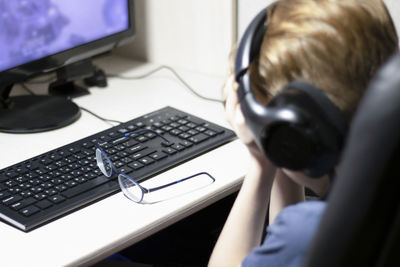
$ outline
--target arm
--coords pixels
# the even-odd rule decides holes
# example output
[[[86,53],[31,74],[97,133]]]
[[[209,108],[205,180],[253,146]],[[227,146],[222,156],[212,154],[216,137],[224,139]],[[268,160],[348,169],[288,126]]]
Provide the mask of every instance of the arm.
[[[289,205],[305,200],[304,186],[300,185],[296,183],[285,174],[282,170],[278,170],[272,186],[272,190],[271,194],[269,214],[269,222],[270,224],[274,222],[275,218],[283,208]]]
[[[209,266],[239,266],[243,260],[251,251],[255,246],[259,246],[262,240],[265,221],[275,168],[266,160],[262,162],[252,158],[250,165],[250,169],[244,180],[243,184],[213,251],[209,262]]]
[[[226,103],[225,107],[228,121],[230,122],[237,135],[249,150],[251,159],[248,173],[245,178],[240,191],[230,213],[214,249],[209,262],[209,266],[239,266],[245,257],[249,254],[253,247],[260,245],[263,234],[264,227],[273,178],[275,174],[275,168],[272,164],[256,146],[254,142],[251,134],[245,124],[236,95],[236,86],[233,81],[233,76],[227,82],[223,89],[225,94]]]
[[[277,214],[286,206],[304,200],[304,189],[303,184],[308,185],[299,180],[301,185],[292,180],[293,176],[291,172],[284,170],[276,171],[276,168],[256,146],[252,135],[246,125],[236,94],[237,85],[233,82],[233,77],[229,78],[222,91],[226,97],[225,108],[228,120],[241,141],[246,145],[250,153],[250,169],[244,180],[243,184],[213,251],[209,263],[209,267],[218,266],[240,266],[245,257],[251,252],[253,248],[260,245],[263,235],[265,220],[269,202],[271,197],[271,222]],[[306,178],[296,172],[296,176],[302,179]]]
[[[304,174],[299,172],[292,171],[284,169],[279,169],[275,178],[272,188],[271,198],[270,202],[269,219],[270,223],[272,223],[279,212],[285,207],[289,205],[297,203],[305,200],[305,193],[304,188],[306,187],[312,190],[316,195],[321,196],[325,195],[329,187],[330,183],[328,174],[317,179],[308,177]]]

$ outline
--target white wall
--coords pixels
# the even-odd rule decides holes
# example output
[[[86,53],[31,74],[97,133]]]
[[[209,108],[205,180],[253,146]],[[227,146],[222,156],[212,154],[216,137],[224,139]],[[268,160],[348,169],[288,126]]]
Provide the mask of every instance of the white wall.
[[[136,39],[130,44],[119,49],[119,53],[136,59],[179,67],[191,70],[220,75],[227,73],[228,65],[228,56],[232,46],[235,31],[233,27],[235,17],[233,16],[234,8],[234,0],[135,0],[137,31]]]
[[[386,0],[384,1],[394,21],[397,31],[397,32],[400,37],[400,4],[399,0]]]
[[[241,37],[247,26],[257,13],[263,8],[269,5],[271,3],[276,1],[272,0],[254,0],[250,1],[244,0],[237,0],[237,29],[238,31],[236,36]]]
[[[118,49],[118,53],[135,59],[173,66],[210,74],[225,75],[228,69],[228,55],[237,38],[241,36],[249,22],[261,9],[275,0],[142,0],[135,0],[137,31],[136,39],[130,44]],[[400,36],[400,0],[384,0],[394,20],[397,30]]]
[[[251,20],[258,12],[258,11],[267,6],[271,3],[276,1],[270,0],[238,0],[238,36],[242,35],[246,27]],[[400,0],[384,0],[385,3],[394,21],[399,37],[400,35]]]

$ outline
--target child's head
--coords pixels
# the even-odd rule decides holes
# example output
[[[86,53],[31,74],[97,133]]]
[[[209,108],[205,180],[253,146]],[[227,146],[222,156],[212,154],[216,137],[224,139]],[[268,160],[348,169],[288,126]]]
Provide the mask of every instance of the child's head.
[[[271,5],[269,9],[266,24],[267,28],[258,58],[251,66],[250,75],[257,99],[262,103],[268,103],[286,83],[295,80],[306,81],[322,89],[328,96],[343,112],[349,120],[352,116],[363,93],[378,67],[392,55],[398,48],[398,40],[392,20],[382,0],[280,0]]]
[[[341,111],[346,119],[350,120],[368,84],[379,67],[392,55],[398,50],[398,38],[391,18],[382,0],[278,0],[268,8],[265,34],[257,58],[252,60],[249,71],[252,91],[260,103],[266,104],[275,97],[284,86],[293,81],[303,81],[320,88]],[[312,180],[299,172],[284,170],[286,174],[298,183],[311,187],[322,181]],[[326,182],[320,186],[324,187]]]

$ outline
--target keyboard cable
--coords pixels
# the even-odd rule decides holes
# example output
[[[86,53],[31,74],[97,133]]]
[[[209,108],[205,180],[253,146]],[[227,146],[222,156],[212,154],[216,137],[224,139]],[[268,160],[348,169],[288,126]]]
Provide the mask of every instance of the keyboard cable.
[[[116,123],[119,125],[123,123],[123,122],[117,120],[109,119],[103,117],[89,110],[88,109],[81,106],[79,106],[80,109],[103,121],[112,125],[114,125],[111,123]],[[26,90],[29,94],[34,95],[36,95],[35,94],[32,89],[31,89],[24,83],[20,83],[21,87]],[[66,98],[69,100],[71,100],[71,98]]]
[[[111,78],[115,78],[129,80],[137,80],[146,78],[164,69],[169,71],[190,91],[195,95],[200,98],[205,100],[219,103],[223,103],[224,100],[207,97],[200,94],[181,77],[172,67],[166,65],[162,65],[146,73],[140,75],[134,76],[125,76],[117,74],[113,74],[107,73],[106,76]],[[113,123],[122,124],[123,122],[111,119],[107,119],[85,108],[80,106],[79,108],[84,111],[99,119],[108,123]],[[53,81],[55,77],[51,77],[46,79],[37,81],[29,81],[28,84],[34,84],[47,83]],[[29,94],[35,95],[32,89],[31,89],[24,83],[20,83],[23,89],[25,89]]]
[[[214,102],[223,103],[223,101],[224,100],[207,97],[200,94],[181,77],[177,72],[176,70],[171,67],[166,65],[162,65],[144,74],[135,76],[125,76],[117,74],[106,74],[107,77],[123,79],[130,80],[136,80],[146,78],[159,71],[165,69],[171,72],[185,87],[195,95],[200,98],[205,100]]]

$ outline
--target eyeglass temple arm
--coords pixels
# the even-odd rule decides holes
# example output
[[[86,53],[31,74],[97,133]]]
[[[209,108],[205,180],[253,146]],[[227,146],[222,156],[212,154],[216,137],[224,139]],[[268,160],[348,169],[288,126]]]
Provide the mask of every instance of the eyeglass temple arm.
[[[154,192],[155,191],[165,188],[174,184],[176,184],[184,181],[195,177],[201,175],[206,175],[211,179],[212,179],[214,183],[215,179],[215,178],[210,175],[209,173],[205,172],[200,172],[185,178],[177,180],[161,186],[147,189],[147,188],[144,189],[148,191],[146,193]]]

